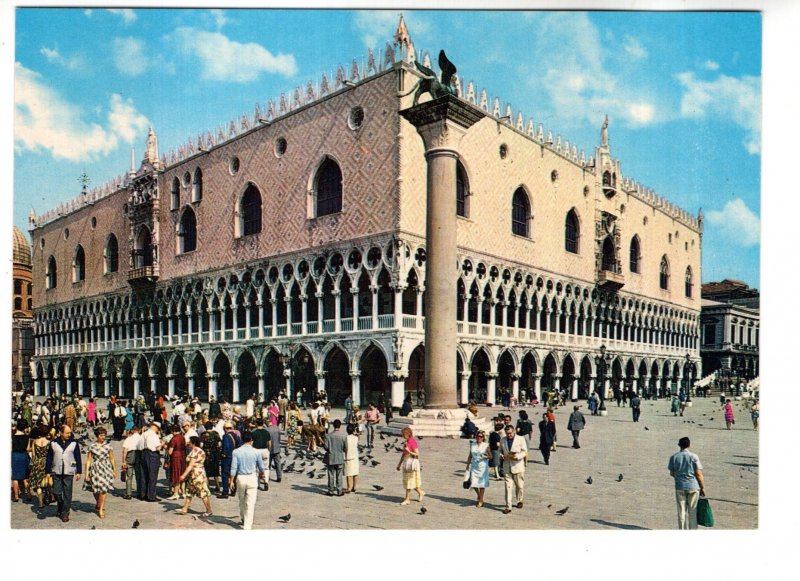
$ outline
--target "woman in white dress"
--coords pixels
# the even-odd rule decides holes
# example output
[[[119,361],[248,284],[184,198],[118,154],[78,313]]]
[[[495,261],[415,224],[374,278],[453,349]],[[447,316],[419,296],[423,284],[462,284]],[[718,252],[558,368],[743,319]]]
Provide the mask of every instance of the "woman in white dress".
[[[491,455],[484,431],[478,431],[474,441],[470,440],[470,448],[468,457],[466,463],[466,468],[470,475],[470,487],[476,491],[477,495],[476,507],[483,507],[485,489],[489,486],[489,460]]]
[[[347,427],[347,451],[345,457],[344,470],[344,474],[346,478],[346,487],[343,493],[356,493],[359,474],[358,437],[356,433],[356,424],[350,423]]]

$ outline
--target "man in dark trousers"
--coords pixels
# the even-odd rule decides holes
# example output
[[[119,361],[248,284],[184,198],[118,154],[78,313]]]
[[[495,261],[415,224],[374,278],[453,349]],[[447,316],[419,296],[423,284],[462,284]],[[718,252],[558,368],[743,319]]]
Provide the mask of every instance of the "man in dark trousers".
[[[579,410],[580,406],[579,405],[575,405],[568,421],[567,429],[572,433],[573,439],[572,448],[578,449],[581,447],[579,443],[579,435],[581,430],[585,428],[585,419],[583,415]]]
[[[161,427],[160,422],[153,421],[143,435],[142,455],[143,473],[144,479],[142,491],[137,490],[138,494],[144,493],[144,500],[155,503],[158,499],[156,495],[156,486],[160,461],[160,451],[163,447],[160,437]]]
[[[640,414],[640,404],[641,402],[639,396],[635,393],[630,403],[632,411],[633,422],[638,422]]]
[[[57,515],[64,523],[69,522],[69,516],[72,500],[73,480],[80,480],[82,469],[81,454],[78,442],[73,439],[71,428],[65,424],[60,427],[59,435],[50,445],[47,456],[45,469],[47,473],[52,475],[53,481],[53,491],[56,497],[58,509]]]
[[[280,427],[271,425],[271,424],[265,427],[269,435],[270,464],[274,467],[276,476],[276,481],[281,482],[282,478],[281,455],[281,436]],[[269,464],[265,467],[267,483],[269,478]]]
[[[218,419],[222,417],[221,408],[220,404],[217,402],[216,398],[212,395],[209,402],[209,419],[214,420]]]
[[[325,438],[324,448],[327,450],[326,459],[328,478],[328,496],[343,496],[343,466],[347,449],[347,435],[341,431],[341,421],[337,418],[333,423],[333,432],[328,433]]]
[[[216,497],[221,498],[228,498],[230,494],[230,480],[232,456],[235,449],[242,445],[242,440],[233,430],[233,422],[227,421],[223,425],[224,433],[222,438],[221,473],[223,490],[221,494]]]

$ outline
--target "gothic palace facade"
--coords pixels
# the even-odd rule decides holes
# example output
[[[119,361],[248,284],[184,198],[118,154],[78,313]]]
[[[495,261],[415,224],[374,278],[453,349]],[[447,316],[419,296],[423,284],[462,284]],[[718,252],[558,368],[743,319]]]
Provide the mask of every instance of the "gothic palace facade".
[[[400,28],[394,42],[367,62],[339,68],[336,78],[310,84],[221,130],[206,134],[159,158],[156,133],[151,129],[140,167],[43,215],[31,214],[35,342],[33,373],[36,392],[132,396],[145,390],[241,400],[256,390],[273,396],[281,389],[325,390],[336,405],[352,394],[356,402],[376,401],[383,395],[398,407],[405,393],[416,394],[424,380],[426,165],[422,138],[398,112],[412,105],[411,90],[418,79],[407,34]],[[611,150],[607,119],[591,157],[505,110],[469,85],[459,87],[459,96],[483,115],[461,140],[457,169],[458,263],[452,267],[457,286],[458,401],[498,401],[503,390],[540,394],[549,387],[565,387],[573,398],[585,398],[594,388],[679,389],[700,377],[699,333],[702,215],[692,216],[625,176]]]

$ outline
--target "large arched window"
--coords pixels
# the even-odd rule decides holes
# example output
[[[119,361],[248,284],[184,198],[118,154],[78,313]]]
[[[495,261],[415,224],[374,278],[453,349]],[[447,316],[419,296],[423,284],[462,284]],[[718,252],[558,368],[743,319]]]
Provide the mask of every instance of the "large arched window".
[[[616,254],[614,244],[610,236],[609,236],[604,239],[602,250],[602,270],[617,273],[617,265]]]
[[[669,275],[670,277],[669,264],[666,255],[664,255],[661,260],[660,267],[660,288],[668,291],[669,285]]]
[[[202,200],[203,190],[203,177],[201,168],[197,167],[194,172],[192,182],[192,202],[199,202]]]
[[[693,272],[690,266],[686,268],[685,279],[685,296],[689,298],[693,297],[692,296],[693,284]]]
[[[321,216],[340,212],[342,208],[342,173],[337,163],[330,158],[326,158],[318,170],[315,181],[316,203],[316,216]]]
[[[22,294],[22,280],[18,279],[14,279],[14,294]]]
[[[469,186],[465,170],[463,166],[460,162],[457,162],[456,171],[456,191],[457,215],[463,217],[469,217]]]
[[[46,289],[52,289],[57,287],[57,267],[55,259],[52,255],[48,258],[48,263],[46,275]]]
[[[117,272],[119,267],[118,248],[118,242],[116,237],[114,234],[110,234],[107,241],[104,256],[105,274]]]
[[[195,250],[197,242],[197,226],[195,212],[188,206],[184,211],[179,222],[178,239],[178,253],[181,254],[187,253]]]
[[[262,229],[262,200],[260,192],[256,186],[249,184],[241,200],[239,212],[240,220],[240,236],[245,236],[260,233]]]
[[[76,249],[75,255],[73,260],[72,269],[73,283],[79,282],[85,280],[85,254],[81,245],[78,245]]]
[[[512,203],[512,232],[517,235],[530,238],[530,218],[531,220],[530,203],[527,194],[523,188],[518,188],[514,193]]]
[[[630,265],[630,271],[636,273],[640,273],[640,261],[641,255],[640,242],[638,236],[634,236],[631,240],[630,247],[630,257],[629,261]]]
[[[180,203],[180,181],[178,177],[174,177],[172,181],[171,192],[171,197],[170,210],[178,210]]]
[[[580,231],[578,217],[574,209],[571,209],[566,216],[565,227],[565,247],[566,251],[577,254],[579,251],[579,239]]]
[[[139,231],[135,245],[134,255],[135,259],[134,263],[136,268],[148,267],[153,265],[153,255],[152,240],[150,230],[146,227],[142,227]]]

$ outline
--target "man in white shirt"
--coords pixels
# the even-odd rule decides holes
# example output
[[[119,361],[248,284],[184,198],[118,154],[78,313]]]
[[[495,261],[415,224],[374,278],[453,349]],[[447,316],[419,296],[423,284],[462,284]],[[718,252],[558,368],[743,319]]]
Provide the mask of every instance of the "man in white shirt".
[[[157,502],[156,491],[156,485],[158,472],[160,464],[160,451],[163,446],[160,436],[161,428],[160,422],[153,421],[150,425],[149,429],[143,434],[143,441],[142,458],[144,465],[144,481],[143,492],[145,492],[145,500],[149,502]]]
[[[129,436],[123,441],[122,462],[122,469],[126,474],[126,491],[124,497],[125,500],[130,500],[132,495],[134,480],[136,480],[137,486],[137,496],[141,498],[143,492],[140,479],[141,469],[138,465],[141,460],[141,453],[138,448],[142,442],[142,437],[138,426],[134,426],[131,430]]]
[[[176,422],[177,418],[186,413],[186,407],[185,403],[181,400],[175,406],[172,411],[172,422]]]
[[[185,440],[188,442],[192,436],[199,437],[198,433],[189,421],[186,421],[181,425]]]

